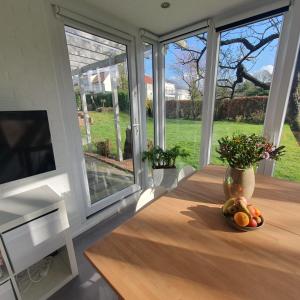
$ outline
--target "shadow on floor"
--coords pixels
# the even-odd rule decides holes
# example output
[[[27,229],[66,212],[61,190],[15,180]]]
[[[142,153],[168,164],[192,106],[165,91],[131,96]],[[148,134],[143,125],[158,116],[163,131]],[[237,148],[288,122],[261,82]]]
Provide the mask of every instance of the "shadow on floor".
[[[123,212],[113,216],[107,220],[95,226],[91,229],[74,239],[74,247],[79,271],[79,275],[50,298],[48,300],[115,300],[119,299],[115,292],[105,280],[92,266],[83,255],[84,250],[98,240],[102,238],[133,215],[136,207],[130,206]]]

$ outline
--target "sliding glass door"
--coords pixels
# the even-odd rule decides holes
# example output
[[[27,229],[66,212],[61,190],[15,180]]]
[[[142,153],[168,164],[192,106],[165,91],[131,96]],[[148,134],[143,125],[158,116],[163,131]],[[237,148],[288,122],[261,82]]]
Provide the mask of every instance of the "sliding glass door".
[[[88,214],[93,213],[121,199],[136,190],[134,168],[134,130],[132,126],[132,115],[131,96],[129,86],[128,63],[128,50],[126,45],[76,28],[65,26],[65,32],[70,64],[77,111],[77,118],[80,130],[85,167],[84,177],[88,187]]]

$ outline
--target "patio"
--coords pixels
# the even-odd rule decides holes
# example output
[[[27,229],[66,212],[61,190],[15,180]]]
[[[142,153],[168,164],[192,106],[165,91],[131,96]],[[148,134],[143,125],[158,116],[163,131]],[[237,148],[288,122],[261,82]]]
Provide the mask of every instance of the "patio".
[[[113,194],[118,191],[122,190],[134,183],[134,177],[132,173],[132,160],[128,161],[124,161],[121,163],[105,158],[98,157],[94,155],[90,154],[85,154],[85,160],[90,191],[92,204],[108,196]]]

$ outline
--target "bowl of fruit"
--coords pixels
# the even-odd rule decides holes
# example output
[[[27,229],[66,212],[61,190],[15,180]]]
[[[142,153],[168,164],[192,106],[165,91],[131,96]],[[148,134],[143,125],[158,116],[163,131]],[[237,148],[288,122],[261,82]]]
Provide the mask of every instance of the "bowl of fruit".
[[[224,217],[231,226],[241,231],[252,231],[262,227],[264,223],[264,219],[259,209],[253,205],[248,203],[247,199],[244,197],[240,197],[236,198],[231,198],[227,200],[224,204],[222,208],[222,212]]]

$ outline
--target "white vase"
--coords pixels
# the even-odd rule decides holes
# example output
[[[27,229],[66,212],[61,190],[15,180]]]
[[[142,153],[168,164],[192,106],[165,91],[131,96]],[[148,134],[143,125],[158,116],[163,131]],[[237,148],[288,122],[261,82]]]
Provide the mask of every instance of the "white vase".
[[[153,183],[155,187],[161,186],[167,189],[168,190],[170,190],[177,187],[177,181],[178,183],[177,174],[177,169],[175,168],[170,168],[166,169],[153,169]]]

